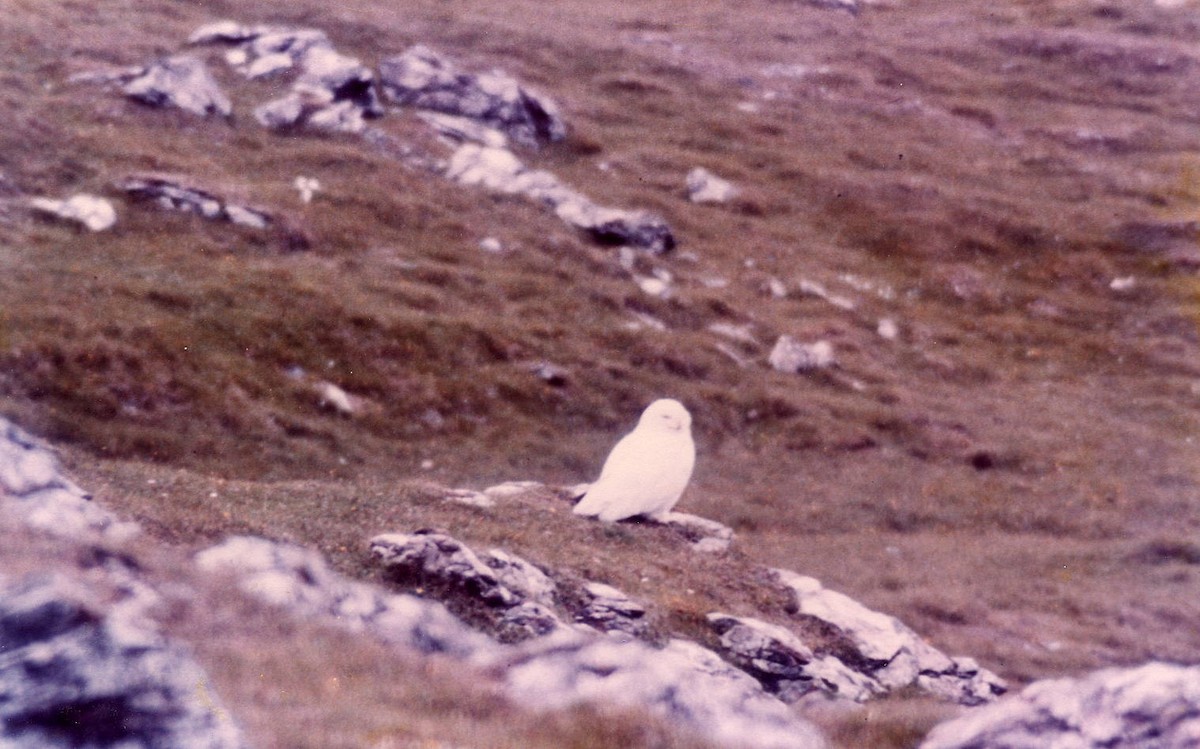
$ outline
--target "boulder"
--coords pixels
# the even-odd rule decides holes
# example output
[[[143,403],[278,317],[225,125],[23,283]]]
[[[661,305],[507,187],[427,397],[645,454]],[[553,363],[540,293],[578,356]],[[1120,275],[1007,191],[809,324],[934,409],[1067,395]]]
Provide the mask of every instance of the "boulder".
[[[106,230],[115,225],[117,218],[116,210],[107,199],[88,194],[78,194],[63,200],[39,197],[30,200],[30,206],[39,212],[82,225],[90,231],[97,232]]]
[[[469,629],[439,604],[408,595],[391,594],[367,584],[352,582],[333,572],[319,553],[304,548],[254,537],[233,537],[196,555],[197,566],[209,572],[231,574],[242,591],[270,604],[282,607],[301,617],[321,619],[352,631],[365,632],[383,641],[412,648],[424,653],[442,653],[463,658],[478,656],[493,646],[487,638]]]
[[[725,203],[737,196],[738,190],[733,184],[700,167],[696,167],[689,172],[686,178],[686,187],[689,200],[695,203]]]
[[[0,417],[0,508],[17,516],[26,524],[41,531],[59,536],[89,539],[98,538],[114,541],[124,540],[138,533],[137,524],[124,522],[91,501],[91,496],[63,474],[55,456],[48,448],[8,421]]]
[[[880,694],[912,685],[939,698],[970,706],[991,702],[1008,690],[1005,682],[994,674],[980,667],[972,658],[949,657],[926,642],[907,626],[893,617],[872,610],[842,593],[825,589],[817,579],[778,569],[772,571],[775,578],[792,594],[794,613],[816,618],[832,626],[846,638],[856,651],[855,658],[863,673],[878,684]]]
[[[148,105],[158,107],[172,106],[201,116],[216,114],[227,117],[232,114],[232,103],[214,79],[203,61],[191,55],[177,55],[149,65],[126,81],[123,88],[124,93],[135,100]]]
[[[0,745],[14,749],[66,747],[177,747],[181,749],[241,749],[247,745],[240,731],[218,701],[206,674],[183,648],[168,641],[139,614],[143,603],[130,598],[108,608],[94,601],[88,589],[61,576],[39,575],[0,585]]]
[[[562,140],[566,137],[566,126],[556,106],[550,99],[533,92],[505,73],[499,71],[477,74],[462,72],[449,59],[422,45],[417,45],[380,63],[380,77],[385,96],[398,104],[471,119],[504,133],[518,143],[532,147],[545,143]]]
[[[557,635],[530,641],[505,658],[501,675],[510,698],[527,706],[559,709],[581,704],[626,706],[646,709],[720,744],[761,749],[815,749],[826,745],[818,731],[780,702],[764,692],[758,683],[708,650],[692,642],[677,639],[658,650],[639,642],[565,631]]]
[[[1200,668],[1153,662],[1139,667],[1105,669],[1077,679],[1067,678],[1038,681],[1025,688],[1020,694],[972,711],[935,727],[921,745],[921,749],[983,749],[991,747],[1042,747],[1126,749],[1183,749],[1197,746],[1200,741]]]
[[[693,543],[692,547],[696,552],[711,553],[723,552],[728,549],[734,537],[734,532],[731,528],[713,520],[690,514],[671,511],[667,514],[662,522],[676,527],[683,531]]]
[[[592,626],[603,631],[621,631],[635,636],[644,634],[647,629],[645,618],[647,612],[645,607],[633,600],[623,592],[613,587],[602,583],[589,582],[584,584],[582,589],[584,601],[583,607],[576,615],[576,621]]]

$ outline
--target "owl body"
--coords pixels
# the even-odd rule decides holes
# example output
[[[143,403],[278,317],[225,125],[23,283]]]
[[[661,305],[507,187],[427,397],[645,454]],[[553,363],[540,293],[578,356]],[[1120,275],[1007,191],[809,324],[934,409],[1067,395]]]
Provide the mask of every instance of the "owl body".
[[[661,519],[674,507],[689,482],[695,460],[695,449],[690,430],[691,418],[685,407],[674,399],[660,399],[646,408],[634,430],[626,435],[615,445],[605,462],[599,476],[573,510],[578,515],[598,517],[602,521],[611,522],[640,515]]]

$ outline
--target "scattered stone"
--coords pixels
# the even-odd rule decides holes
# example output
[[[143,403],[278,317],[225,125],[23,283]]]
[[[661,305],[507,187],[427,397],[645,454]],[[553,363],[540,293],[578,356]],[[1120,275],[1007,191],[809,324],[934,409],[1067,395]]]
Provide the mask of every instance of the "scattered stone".
[[[896,322],[890,318],[882,318],[877,325],[877,334],[886,340],[893,341],[899,337],[899,328]]]
[[[321,188],[319,180],[313,177],[303,176],[297,176],[294,181],[293,185],[300,195],[301,201],[305,204],[310,204],[316,194]]]
[[[764,693],[759,684],[705,648],[689,641],[673,640],[660,651],[641,643],[568,631],[527,642],[512,655],[505,656],[501,671],[509,696],[520,704],[557,710],[584,703],[644,708],[723,745],[764,749],[817,749],[827,746],[818,731],[776,699]]]
[[[532,372],[536,377],[552,387],[559,388],[565,387],[568,383],[569,379],[569,372],[565,369],[559,366],[549,362],[536,362],[532,367]]]
[[[32,576],[0,588],[0,745],[17,749],[52,747],[178,747],[182,749],[241,749],[247,745],[239,729],[219,703],[207,676],[184,649],[167,641],[141,614],[141,602],[133,598],[105,610],[83,587],[60,576]]]
[[[672,511],[668,513],[662,522],[680,528],[693,542],[693,551],[708,553],[722,552],[728,549],[734,537],[734,532],[731,528],[713,520],[690,514]]]
[[[788,295],[788,290],[783,281],[775,277],[771,277],[767,282],[767,291],[773,298],[780,299],[785,299]]]
[[[757,338],[752,334],[753,326],[749,324],[736,325],[738,324],[717,322],[709,325],[707,329],[711,332],[737,342],[753,346],[759,345]]]
[[[160,61],[144,68],[124,84],[123,90],[126,95],[142,103],[156,107],[172,106],[200,116],[215,114],[228,117],[232,114],[232,104],[215,80],[202,60],[189,55],[178,55]]]
[[[257,229],[265,229],[273,223],[273,217],[265,211],[233,203],[207,190],[188,185],[174,177],[147,175],[130,177],[117,182],[115,186],[136,201],[152,203],[160,209],[195,214],[207,219],[222,220],[231,223]]]
[[[696,167],[689,172],[686,178],[686,187],[689,200],[695,203],[725,203],[737,196],[738,190],[733,184],[717,176],[711,172],[701,167]]]
[[[1035,682],[1018,694],[936,726],[921,745],[921,749],[975,749],[985,747],[1066,747],[1120,749],[1182,749],[1196,746],[1200,735],[1200,668],[1153,662],[1139,667],[1105,669],[1077,679],[1054,679]]]
[[[354,416],[358,410],[355,400],[344,390],[335,384],[325,381],[315,382],[314,387],[322,405],[327,406],[346,416]]]
[[[505,499],[527,493],[532,490],[540,488],[545,485],[541,483],[532,481],[509,481],[501,484],[486,488],[483,493],[487,496],[493,499]]]
[[[608,245],[629,245],[657,254],[668,252],[675,248],[675,239],[668,226],[660,218],[648,213],[600,207],[562,183],[550,172],[528,169],[510,150],[467,143],[458,148],[450,158],[445,174],[449,178],[464,185],[483,187],[500,193],[522,195],[553,208],[560,219],[587,233],[597,242]]]
[[[26,524],[41,531],[64,537],[96,537],[115,542],[126,540],[140,531],[135,523],[124,522],[91,501],[91,496],[63,474],[53,453],[48,448],[8,421],[0,417],[0,508],[16,515]]]
[[[115,225],[117,218],[116,210],[107,199],[89,194],[78,194],[63,200],[47,198],[34,198],[30,200],[31,207],[40,212],[83,225],[87,229],[94,232],[104,231]]]
[[[823,340],[808,344],[799,342],[787,335],[782,335],[777,341],[767,360],[771,367],[778,371],[792,373],[816,370],[831,367],[835,362],[832,343]]]
[[[879,683],[881,693],[913,685],[934,696],[970,706],[991,702],[1008,689],[1004,681],[968,658],[951,658],[930,645],[904,624],[893,617],[869,609],[846,595],[825,589],[818,580],[789,571],[776,569],[773,573],[778,581],[792,593],[796,613],[815,617],[837,628],[853,644],[866,668],[866,676]]]
[[[1114,278],[1109,284],[1109,288],[1114,291],[1121,292],[1125,292],[1133,290],[1137,284],[1137,279],[1133,276]]]
[[[424,653],[442,653],[462,658],[480,655],[492,647],[486,637],[469,629],[440,604],[408,595],[390,594],[370,585],[347,580],[332,571],[318,552],[261,538],[243,536],[230,538],[218,545],[200,552],[196,557],[196,564],[205,571],[232,574],[243,592],[270,604],[288,609],[298,616],[322,619],[352,631],[366,631],[383,641],[413,648]]]
[[[445,500],[449,502],[479,509],[488,509],[495,506],[495,501],[484,493],[466,489],[448,490],[445,494]]]
[[[450,60],[423,45],[417,45],[402,53],[380,62],[380,77],[385,94],[395,103],[471,119],[504,133],[520,144],[532,147],[545,143],[562,140],[566,137],[566,127],[555,104],[547,98],[531,91],[500,70],[479,74],[462,73]]]
[[[669,296],[671,288],[668,282],[656,277],[647,277],[635,276],[635,281],[641,291],[646,294],[658,298],[665,298]]]
[[[792,632],[783,627],[748,617],[737,617],[722,613],[712,613],[707,617],[732,662],[761,682],[768,691],[777,695],[785,702],[795,702],[814,691],[839,698],[862,702],[885,691],[877,681],[853,670],[833,656],[819,657]]]

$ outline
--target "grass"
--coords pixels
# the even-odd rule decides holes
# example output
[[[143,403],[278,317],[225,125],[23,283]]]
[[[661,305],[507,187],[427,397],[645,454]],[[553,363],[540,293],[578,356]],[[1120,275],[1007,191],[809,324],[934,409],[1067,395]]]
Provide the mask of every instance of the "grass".
[[[32,217],[12,201],[0,207],[0,412],[66,448],[71,468],[111,506],[142,521],[155,537],[190,549],[231,532],[259,532],[321,547],[346,573],[369,578],[362,547],[373,533],[437,524],[473,543],[503,545],[569,575],[592,575],[665,606],[659,631],[700,635],[697,622],[710,606],[773,615],[739,581],[760,563],[798,569],[904,620],[948,651],[971,655],[1017,682],[1156,657],[1193,661],[1194,565],[1178,546],[1197,531],[1198,313],[1195,273],[1126,241],[1125,223],[1195,218],[1193,27],[1148,4],[1101,13],[1079,0],[1034,4],[917,0],[851,15],[784,3],[507,3],[500,7],[414,1],[403,12],[371,1],[186,5],[134,0],[108,12],[29,0],[14,9],[0,52],[15,63],[0,76],[0,197],[94,191],[116,198],[111,182],[140,171],[170,172],[278,214],[287,231],[264,235],[118,202],[118,228],[96,236]],[[247,113],[286,84],[241,81],[203,48],[236,105],[232,123],[149,110],[104,87],[66,83],[77,71],[141,63],[174,50],[201,23],[223,17],[313,25],[369,64],[423,41],[475,71],[500,66],[557,99],[573,129],[568,141],[520,156],[607,205],[651,208],[668,219],[683,243],[673,256],[637,259],[638,273],[668,270],[676,280],[669,300],[642,295],[610,249],[592,246],[536,205],[452,186],[423,165],[347,136],[267,133]],[[611,533],[575,521],[549,496],[486,513],[436,504],[425,484],[480,487],[511,478],[567,485],[592,478],[612,443],[648,401],[670,394],[692,409],[701,457],[682,508],[731,524],[740,534],[734,563],[696,562],[668,532],[636,525]],[[840,744],[911,745],[939,711],[902,697],[861,728],[862,713],[825,722]],[[839,367],[805,377],[772,372],[764,361],[779,334],[833,342]],[[742,197],[722,207],[686,203],[683,175],[701,165],[740,184]],[[414,117],[392,113],[377,126],[429,162],[447,154]],[[316,384],[334,382],[363,404],[353,417],[321,404]],[[296,174],[318,176],[323,189],[307,207],[290,187]],[[807,280],[855,302],[847,311],[801,290]],[[753,340],[733,343],[709,330],[714,323],[745,326]],[[553,384],[533,374],[543,361],[567,372]],[[896,342],[874,333],[883,316],[899,323]],[[489,235],[509,249],[495,256],[477,247]],[[770,73],[782,63],[808,66],[799,77]],[[1129,293],[1108,288],[1126,275],[1138,279]],[[718,350],[731,344],[749,367]],[[343,741],[329,720],[328,746]]]

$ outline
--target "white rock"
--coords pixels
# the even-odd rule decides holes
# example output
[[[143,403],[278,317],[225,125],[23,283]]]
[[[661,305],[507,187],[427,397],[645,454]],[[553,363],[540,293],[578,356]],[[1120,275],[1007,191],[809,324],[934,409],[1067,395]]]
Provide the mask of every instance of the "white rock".
[[[896,322],[890,318],[884,318],[878,321],[877,330],[877,334],[886,340],[893,341],[897,339],[899,335],[899,328]]]
[[[696,167],[689,172],[686,179],[686,185],[689,200],[695,203],[724,203],[736,197],[738,190],[733,184],[717,176],[711,172],[701,167]]]
[[[289,70],[296,64],[291,55],[280,52],[262,56],[247,65],[244,72],[245,76],[251,79],[259,79]]]
[[[480,249],[491,254],[495,254],[503,252],[503,246],[499,239],[492,237],[486,237],[480,240],[479,245]]]
[[[1133,276],[1114,278],[1109,284],[1109,288],[1114,291],[1121,292],[1129,291],[1136,287],[1137,281]]]
[[[830,367],[835,363],[834,351],[831,343],[823,340],[812,343],[801,343],[786,335],[782,335],[777,341],[769,356],[768,362],[772,368],[782,372],[797,372],[808,371]]]
[[[178,55],[147,66],[142,73],[125,84],[123,91],[127,96],[152,106],[174,106],[200,116],[217,114],[228,117],[232,114],[232,104],[210,73],[203,60],[189,55]]]
[[[316,390],[322,404],[330,406],[340,413],[348,416],[353,415],[357,412],[357,408],[351,396],[344,390],[335,384],[325,381],[321,381],[314,384]]]
[[[293,180],[293,185],[300,195],[301,201],[306,204],[310,204],[315,195],[321,188],[320,182],[317,178],[306,176],[298,176]]]
[[[32,198],[29,204],[36,210],[70,221],[78,222],[91,231],[97,232],[106,230],[114,226],[117,220],[117,214],[111,203],[106,199],[88,194],[78,194],[64,200],[45,198]]]

